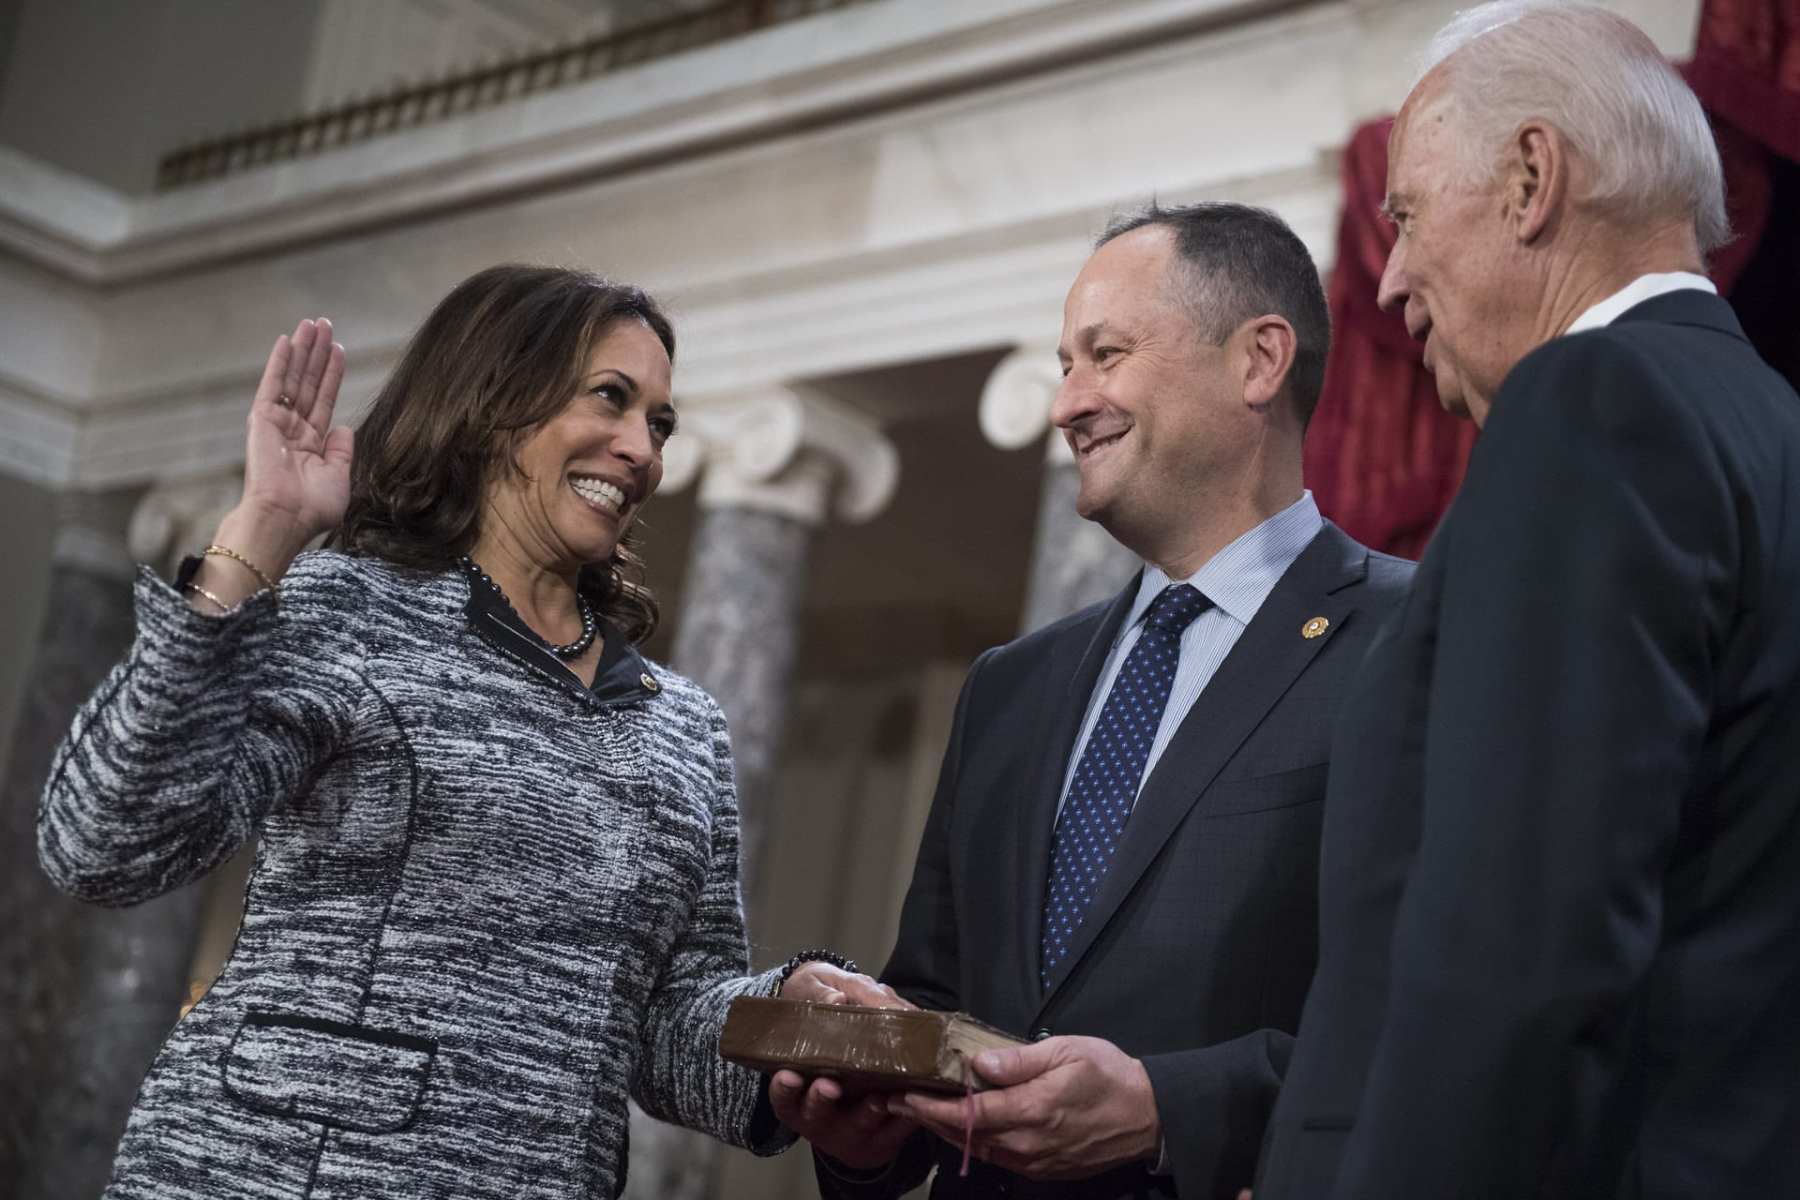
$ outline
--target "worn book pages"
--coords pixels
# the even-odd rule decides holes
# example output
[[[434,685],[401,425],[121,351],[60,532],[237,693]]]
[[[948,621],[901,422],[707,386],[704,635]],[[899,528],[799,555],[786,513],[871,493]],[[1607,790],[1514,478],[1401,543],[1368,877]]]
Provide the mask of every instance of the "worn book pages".
[[[742,996],[731,1003],[719,1046],[723,1059],[768,1073],[786,1067],[810,1076],[822,1075],[838,1079],[855,1091],[925,1090],[948,1093],[987,1089],[967,1061],[982,1051],[1026,1044],[965,1014],[902,1009],[881,1009]]]

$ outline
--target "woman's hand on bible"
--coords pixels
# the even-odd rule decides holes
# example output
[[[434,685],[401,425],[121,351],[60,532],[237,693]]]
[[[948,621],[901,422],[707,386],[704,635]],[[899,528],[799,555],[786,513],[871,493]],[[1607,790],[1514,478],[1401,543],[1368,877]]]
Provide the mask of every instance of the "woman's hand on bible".
[[[238,508],[221,528],[221,539],[232,537],[247,545],[224,543],[254,559],[260,554],[269,573],[279,575],[308,541],[338,525],[347,507],[353,438],[349,427],[331,425],[345,366],[344,347],[333,342],[331,322],[321,318],[301,320],[293,334],[278,338],[268,358],[248,416],[244,494]]]
[[[782,999],[879,1008],[916,1008],[891,988],[865,975],[844,970],[829,963],[820,961],[801,963],[781,986],[779,994]]]

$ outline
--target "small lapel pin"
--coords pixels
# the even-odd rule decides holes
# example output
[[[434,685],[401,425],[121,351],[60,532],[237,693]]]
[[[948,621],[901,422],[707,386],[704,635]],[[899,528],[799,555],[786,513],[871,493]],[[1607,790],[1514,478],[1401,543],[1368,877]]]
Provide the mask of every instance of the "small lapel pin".
[[[1329,627],[1330,623],[1327,617],[1321,616],[1315,616],[1304,624],[1301,631],[1303,637],[1310,640],[1322,636]]]
[[[644,673],[640,675],[640,684],[646,690],[652,693],[656,693],[660,690],[660,686],[657,680],[648,673]]]

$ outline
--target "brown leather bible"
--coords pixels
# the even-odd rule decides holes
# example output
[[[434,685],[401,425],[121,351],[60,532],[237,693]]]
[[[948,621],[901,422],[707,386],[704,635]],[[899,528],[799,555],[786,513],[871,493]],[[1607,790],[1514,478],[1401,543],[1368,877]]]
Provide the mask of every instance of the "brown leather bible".
[[[809,1076],[829,1076],[857,1091],[925,1090],[946,1093],[987,1090],[968,1060],[982,1051],[1026,1044],[963,1013],[832,1005],[774,998],[741,997],[731,1002],[720,1040],[720,1054],[726,1060],[766,1072],[787,1068]]]

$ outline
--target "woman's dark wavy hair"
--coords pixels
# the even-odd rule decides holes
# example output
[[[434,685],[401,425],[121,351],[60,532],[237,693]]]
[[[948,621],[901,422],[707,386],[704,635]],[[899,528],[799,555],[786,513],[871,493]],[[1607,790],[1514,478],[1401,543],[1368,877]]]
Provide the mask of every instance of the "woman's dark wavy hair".
[[[489,483],[521,472],[515,450],[530,433],[560,412],[576,396],[594,341],[619,320],[640,320],[654,332],[674,361],[675,341],[672,325],[651,296],[632,286],[573,269],[508,264],[488,268],[460,283],[426,318],[357,429],[347,510],[330,543],[339,549],[421,569],[444,569],[474,547]],[[635,527],[625,533],[608,562],[584,567],[577,585],[599,615],[634,644],[648,638],[658,623],[660,608],[646,585]]]

